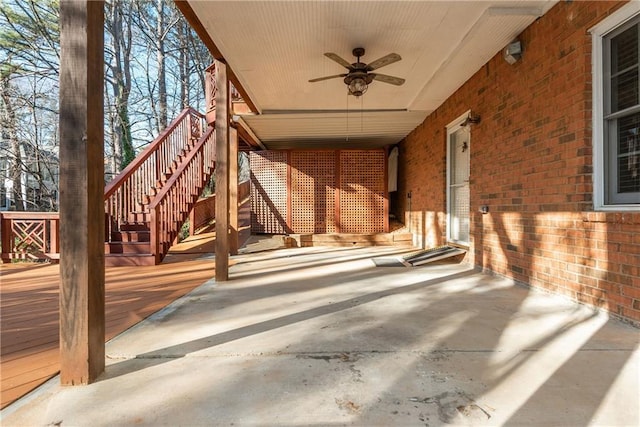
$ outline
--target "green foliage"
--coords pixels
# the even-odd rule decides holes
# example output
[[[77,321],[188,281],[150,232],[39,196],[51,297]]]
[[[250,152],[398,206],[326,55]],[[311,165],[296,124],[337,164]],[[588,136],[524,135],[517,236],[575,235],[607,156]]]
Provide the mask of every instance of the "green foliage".
[[[43,73],[57,79],[59,59],[59,0],[0,0],[0,54],[3,60],[10,60],[19,67],[20,72],[29,74],[36,73]]]
[[[190,222],[188,218],[183,224],[179,232],[178,237],[178,242],[182,241],[191,235],[189,234]]]

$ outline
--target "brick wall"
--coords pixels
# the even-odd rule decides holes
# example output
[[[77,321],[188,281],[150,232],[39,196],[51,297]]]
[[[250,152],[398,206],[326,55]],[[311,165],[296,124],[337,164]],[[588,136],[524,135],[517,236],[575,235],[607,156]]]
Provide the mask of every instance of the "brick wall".
[[[623,4],[614,2],[560,2],[519,36],[523,46],[523,58],[514,65],[508,65],[498,53],[401,143],[399,162],[399,198],[395,210],[427,246],[445,243],[446,230],[446,126],[469,109],[482,115],[482,122],[471,127],[471,249],[467,260],[491,271],[606,309],[619,316],[635,322],[640,322],[640,213],[609,213],[593,212],[592,196],[591,55],[591,37],[587,30]],[[480,205],[488,205],[490,210],[486,216],[478,212]]]

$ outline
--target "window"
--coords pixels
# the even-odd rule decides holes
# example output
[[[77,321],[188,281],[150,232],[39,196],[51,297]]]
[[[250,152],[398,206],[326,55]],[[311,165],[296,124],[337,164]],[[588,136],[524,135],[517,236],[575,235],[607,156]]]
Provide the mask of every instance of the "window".
[[[635,2],[631,2],[592,29],[594,67],[593,71],[594,83],[594,196],[595,208],[605,210],[610,209],[631,210],[640,208],[640,9]]]

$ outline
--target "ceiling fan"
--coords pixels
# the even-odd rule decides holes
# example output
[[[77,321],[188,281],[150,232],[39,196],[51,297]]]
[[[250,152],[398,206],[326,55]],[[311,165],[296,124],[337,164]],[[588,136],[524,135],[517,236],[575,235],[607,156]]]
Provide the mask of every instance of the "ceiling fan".
[[[366,92],[370,83],[374,80],[398,86],[404,84],[405,80],[401,78],[372,72],[377,69],[396,62],[402,59],[397,53],[391,53],[376,60],[368,64],[360,62],[360,57],[365,55],[365,49],[360,47],[353,49],[352,53],[357,59],[355,63],[350,64],[345,60],[336,54],[331,52],[324,53],[325,56],[348,69],[348,73],[334,75],[312,79],[308,82],[316,82],[335,78],[344,77],[344,83],[348,86],[349,94],[359,97]]]

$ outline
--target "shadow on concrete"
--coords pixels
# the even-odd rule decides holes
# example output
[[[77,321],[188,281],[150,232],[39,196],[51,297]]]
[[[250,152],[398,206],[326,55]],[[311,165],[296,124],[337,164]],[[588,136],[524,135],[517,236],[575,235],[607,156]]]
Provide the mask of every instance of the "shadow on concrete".
[[[346,310],[390,296],[410,292],[442,283],[446,281],[458,279],[475,274],[473,270],[467,271],[423,282],[367,294],[332,304],[326,305],[242,327],[221,333],[135,356],[134,362],[127,360],[107,367],[106,372],[101,378],[101,380],[109,379],[136,371],[139,367],[138,363],[134,363],[136,359],[150,359],[151,363],[146,366],[155,366],[189,354],[236,340],[318,317]]]

